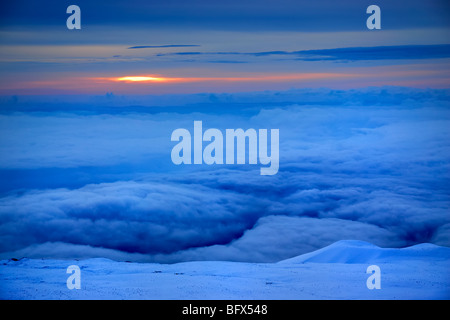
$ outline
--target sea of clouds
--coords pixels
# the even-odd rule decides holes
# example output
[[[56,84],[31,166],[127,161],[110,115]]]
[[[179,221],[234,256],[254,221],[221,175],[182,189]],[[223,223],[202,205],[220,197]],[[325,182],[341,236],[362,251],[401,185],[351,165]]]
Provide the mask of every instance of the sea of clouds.
[[[56,97],[12,97],[1,100],[0,125],[0,258],[72,258],[103,257],[120,260],[166,262],[197,260],[223,260],[261,262],[278,261],[323,247],[338,240],[349,239],[363,240],[385,247],[401,247],[424,242],[450,246],[450,96],[448,90],[425,90],[392,87],[342,91],[323,89],[231,94],[146,97],[92,97],[81,100]],[[178,128],[192,129],[195,120],[203,120],[203,128],[280,129],[280,170],[275,176],[260,176],[259,165],[173,165],[170,155],[174,142],[170,141],[171,132]]]

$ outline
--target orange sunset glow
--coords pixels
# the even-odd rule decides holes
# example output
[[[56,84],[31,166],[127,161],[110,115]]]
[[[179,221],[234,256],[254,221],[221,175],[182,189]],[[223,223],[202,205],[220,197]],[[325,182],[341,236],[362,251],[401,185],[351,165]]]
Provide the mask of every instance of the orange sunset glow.
[[[98,80],[118,82],[146,82],[150,83],[155,82],[182,83],[197,82],[212,81],[235,82],[247,82],[270,81],[280,81],[320,79],[343,77],[351,77],[352,75],[333,73],[304,73],[300,74],[283,74],[269,75],[225,77],[166,77],[158,75],[138,75],[117,77],[101,78],[93,78],[93,80]]]
[[[111,80],[129,82],[164,82],[169,81],[169,78],[158,77],[148,76],[126,76],[124,77],[120,77],[115,79],[111,79]]]
[[[431,83],[436,87],[445,87],[448,82],[448,69],[444,65],[439,69],[429,69],[427,64],[416,64],[413,66],[409,65],[382,67],[371,67],[353,68],[349,71],[340,69],[335,72],[275,73],[228,72],[217,76],[205,71],[205,75],[193,75],[181,74],[169,75],[160,73],[109,75],[101,77],[97,76],[87,76],[81,73],[68,75],[64,74],[58,77],[49,76],[44,79],[31,78],[27,79],[14,79],[14,81],[3,81],[0,91],[12,91],[23,94],[43,94],[56,91],[62,93],[91,93],[114,92],[123,94],[176,93],[193,93],[205,91],[216,92],[238,92],[247,90],[288,89],[295,86],[309,87],[330,86],[337,88],[359,87],[367,85],[413,85],[421,87]],[[187,73],[183,70],[179,73]]]

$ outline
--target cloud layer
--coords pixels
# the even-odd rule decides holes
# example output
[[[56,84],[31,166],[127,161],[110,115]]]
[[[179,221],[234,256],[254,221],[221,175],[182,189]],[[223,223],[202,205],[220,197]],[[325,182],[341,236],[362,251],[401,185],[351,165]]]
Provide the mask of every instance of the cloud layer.
[[[87,104],[57,107],[44,103],[39,111],[26,110],[26,105],[16,105],[21,112],[4,112],[1,116],[1,167],[2,185],[0,203],[0,259],[15,256],[67,258],[101,256],[122,260],[169,262],[194,260],[276,261],[314,250],[341,239],[359,239],[390,248],[426,242],[450,246],[449,185],[450,160],[448,92],[444,90],[422,90],[387,88],[374,89],[343,91],[319,90],[306,92],[294,91],[232,95],[194,96],[191,101],[210,101],[189,106],[163,107],[171,102],[161,98],[159,107],[128,108],[124,105],[119,113],[95,107],[86,113]],[[170,162],[171,132],[178,128],[193,129],[193,120],[202,120],[204,128],[280,128],[280,170],[276,176],[259,176],[259,166],[246,165],[225,166],[175,166]],[[267,102],[262,107],[258,100]]]

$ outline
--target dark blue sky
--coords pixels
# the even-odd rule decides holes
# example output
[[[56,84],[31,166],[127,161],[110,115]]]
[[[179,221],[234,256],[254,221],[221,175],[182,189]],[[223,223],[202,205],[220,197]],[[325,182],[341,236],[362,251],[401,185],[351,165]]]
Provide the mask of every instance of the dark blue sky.
[[[321,31],[360,30],[364,28],[365,10],[370,4],[376,4],[382,8],[384,27],[392,29],[449,27],[449,2],[442,0],[407,0],[394,1],[382,0],[374,1],[364,0],[360,1],[348,0],[335,1],[331,0],[309,1],[287,0],[232,0],[226,1],[194,0],[188,1],[184,0],[148,1],[142,0],[120,1],[95,1],[79,0],[74,2],[53,0],[35,1],[26,1],[21,0],[2,3],[1,20],[3,25],[31,25],[35,26],[58,25],[64,20],[65,9],[72,3],[81,6],[84,25],[114,25],[126,28],[133,25],[180,28],[190,27],[197,28],[255,30],[271,30],[275,29],[303,31]]]

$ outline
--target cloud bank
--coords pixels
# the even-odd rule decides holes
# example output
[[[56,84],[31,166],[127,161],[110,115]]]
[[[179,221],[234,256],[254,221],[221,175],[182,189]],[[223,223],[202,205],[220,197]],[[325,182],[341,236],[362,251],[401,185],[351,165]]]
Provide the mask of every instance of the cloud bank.
[[[120,112],[93,106],[87,113],[87,103],[55,106],[45,103],[36,110],[27,109],[29,104],[18,105],[17,112],[2,108],[0,151],[5,155],[0,162],[2,181],[0,204],[0,258],[22,257],[81,258],[99,256],[120,260],[167,262],[197,260],[276,261],[314,250],[341,239],[365,240],[384,247],[399,247],[425,242],[449,246],[450,204],[449,189],[450,147],[449,143],[450,111],[447,91],[388,88],[375,88],[362,90],[336,91],[329,90],[272,92],[247,94],[190,96],[199,104],[172,106],[167,97],[138,108],[122,106]],[[280,128],[280,170],[276,176],[259,176],[259,166],[174,166],[170,159],[171,148],[170,133],[177,128],[192,128],[194,120],[202,120],[205,128]]]

